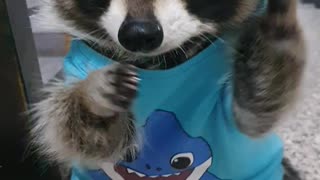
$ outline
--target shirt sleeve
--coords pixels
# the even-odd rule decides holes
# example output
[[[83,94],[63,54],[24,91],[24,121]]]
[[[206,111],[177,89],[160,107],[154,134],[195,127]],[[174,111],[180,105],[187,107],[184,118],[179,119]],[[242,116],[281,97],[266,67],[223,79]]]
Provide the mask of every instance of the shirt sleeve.
[[[81,68],[81,64],[78,63],[80,62],[76,62],[70,57],[66,57],[64,61],[63,67],[64,73],[64,77],[66,84],[68,84],[76,82],[80,80],[83,80],[88,76],[88,72],[84,71],[86,70],[81,70],[84,68]]]
[[[72,169],[71,180],[92,180],[86,173],[79,169],[75,168]]]
[[[233,87],[231,79],[229,79],[224,85],[222,93],[222,102],[224,114],[225,120],[227,122],[225,122],[229,130],[239,132],[239,131],[236,124],[233,109]]]

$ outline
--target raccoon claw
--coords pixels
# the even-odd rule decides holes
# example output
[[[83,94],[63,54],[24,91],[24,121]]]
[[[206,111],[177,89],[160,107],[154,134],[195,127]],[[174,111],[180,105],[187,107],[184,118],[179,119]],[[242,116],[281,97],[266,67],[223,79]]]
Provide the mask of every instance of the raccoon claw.
[[[109,82],[109,85],[114,89],[113,93],[105,93],[103,96],[111,101],[112,104],[120,109],[124,111],[129,109],[131,105],[134,98],[136,97],[137,93],[139,80],[137,72],[137,68],[131,65],[126,65],[120,64],[108,72],[107,73],[107,77],[111,78],[111,82]]]

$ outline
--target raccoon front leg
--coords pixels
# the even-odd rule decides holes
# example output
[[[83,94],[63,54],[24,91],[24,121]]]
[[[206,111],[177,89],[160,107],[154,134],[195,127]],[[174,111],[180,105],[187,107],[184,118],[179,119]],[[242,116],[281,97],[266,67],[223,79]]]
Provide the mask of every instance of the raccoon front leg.
[[[90,74],[87,79],[66,87],[65,85],[58,85],[48,90],[50,96],[35,106],[36,121],[32,133],[36,137],[35,142],[40,145],[45,154],[60,162],[77,163],[88,166],[97,166],[102,161],[115,161],[120,160],[127,152],[135,150],[135,130],[133,122],[133,117],[130,112],[130,106],[136,94],[138,81],[136,70],[133,66],[117,64],[97,71]]]
[[[286,108],[294,99],[301,79],[305,62],[305,57],[303,36],[297,21],[296,10],[296,0],[269,0],[266,14],[254,25],[247,29],[240,39],[236,58],[234,66],[234,101],[233,105],[234,113],[237,125],[240,131],[250,136],[256,137],[262,135],[270,130],[279,119],[281,115]]]

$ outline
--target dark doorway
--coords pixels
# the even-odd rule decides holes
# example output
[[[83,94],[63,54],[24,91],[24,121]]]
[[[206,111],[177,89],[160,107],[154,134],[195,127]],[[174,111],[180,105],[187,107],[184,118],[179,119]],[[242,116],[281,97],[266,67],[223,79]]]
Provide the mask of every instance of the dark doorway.
[[[56,171],[38,158],[27,151],[28,142],[27,127],[28,117],[22,115],[27,109],[27,104],[36,101],[35,91],[42,86],[40,76],[36,52],[34,46],[33,39],[28,19],[26,5],[24,1],[18,0],[2,0],[0,3],[0,180],[19,180],[23,179],[42,180],[58,180],[60,179]]]

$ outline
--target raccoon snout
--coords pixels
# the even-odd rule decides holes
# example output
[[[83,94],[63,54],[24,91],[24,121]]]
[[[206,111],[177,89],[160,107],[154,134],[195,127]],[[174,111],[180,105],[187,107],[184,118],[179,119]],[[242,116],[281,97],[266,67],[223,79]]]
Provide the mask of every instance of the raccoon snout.
[[[118,38],[121,45],[128,50],[134,52],[141,52],[146,53],[156,49],[156,48],[160,47],[161,44],[163,40],[164,35],[163,30],[161,26],[158,22],[154,20],[136,19],[132,19],[128,20],[125,20],[119,29]]]

